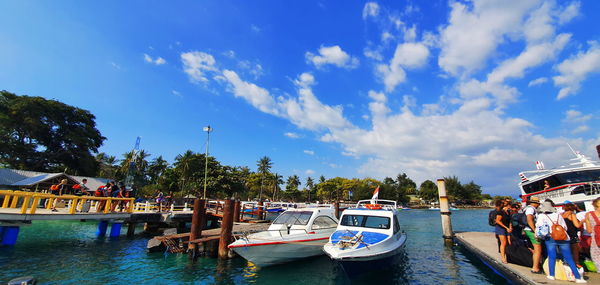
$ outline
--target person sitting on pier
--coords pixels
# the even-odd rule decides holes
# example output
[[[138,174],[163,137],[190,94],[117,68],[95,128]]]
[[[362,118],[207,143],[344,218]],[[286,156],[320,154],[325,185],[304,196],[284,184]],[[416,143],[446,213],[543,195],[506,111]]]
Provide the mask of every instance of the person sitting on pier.
[[[567,263],[576,279],[576,283],[587,283],[580,274],[574,261],[571,251],[570,242],[570,238],[566,231],[567,226],[564,219],[556,210],[550,201],[545,201],[540,208],[540,213],[538,216],[536,223],[536,235],[544,240],[548,255],[548,263],[549,271],[547,277],[550,280],[555,280],[555,269],[557,253],[557,247],[559,248],[563,256],[563,260]]]
[[[74,195],[79,196],[84,196],[82,195],[89,196],[90,196],[89,188],[86,185],[88,180],[84,178],[80,184],[76,184],[72,187],[74,190]]]

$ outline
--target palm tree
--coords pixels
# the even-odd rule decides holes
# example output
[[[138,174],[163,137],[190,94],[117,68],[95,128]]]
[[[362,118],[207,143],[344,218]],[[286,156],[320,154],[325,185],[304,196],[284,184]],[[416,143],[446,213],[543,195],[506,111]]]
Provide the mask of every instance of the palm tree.
[[[305,184],[308,191],[308,203],[310,203],[311,197],[311,193],[314,187],[314,182],[312,178],[308,176]]]
[[[160,177],[169,166],[169,165],[167,161],[163,159],[162,155],[152,160],[148,167],[148,174],[150,177],[150,182],[155,185]]]
[[[273,201],[276,201],[276,194],[280,191],[279,186],[281,184],[285,182],[281,179],[284,178],[276,173],[274,174],[273,193]]]
[[[262,195],[264,183],[264,176],[270,173],[270,170],[273,164],[270,158],[266,156],[265,156],[261,158],[260,158],[258,162],[257,161],[258,171],[261,175],[261,186],[259,196],[259,200],[262,200]]]

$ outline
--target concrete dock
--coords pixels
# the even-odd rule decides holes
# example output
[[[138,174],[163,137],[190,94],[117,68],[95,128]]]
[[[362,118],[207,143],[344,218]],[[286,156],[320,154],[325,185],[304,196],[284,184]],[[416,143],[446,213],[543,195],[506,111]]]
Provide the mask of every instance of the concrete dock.
[[[515,284],[573,284],[573,282],[563,281],[552,281],[547,279],[545,274],[531,274],[530,268],[514,264],[503,264],[499,253],[498,252],[497,243],[493,232],[463,232],[455,234],[455,239],[459,245],[464,247],[468,251],[474,254],[490,267],[499,272]],[[600,284],[600,274],[596,273],[585,272],[585,278],[589,284]]]

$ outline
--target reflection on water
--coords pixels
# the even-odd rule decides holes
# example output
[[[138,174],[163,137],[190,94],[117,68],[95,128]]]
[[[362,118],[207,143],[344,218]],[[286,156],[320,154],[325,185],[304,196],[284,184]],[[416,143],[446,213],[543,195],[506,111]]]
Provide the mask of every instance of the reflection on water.
[[[145,253],[145,247],[149,237],[141,235],[131,239],[123,237],[116,240],[95,237],[96,223],[59,221],[37,222],[22,228],[18,243],[14,248],[0,248],[0,284],[6,284],[9,279],[33,274],[43,284],[221,284],[370,284],[506,284],[505,280],[494,274],[478,260],[456,248],[445,247],[441,235],[439,212],[412,210],[401,212],[401,226],[409,236],[404,250],[389,267],[350,279],[338,265],[325,256],[316,257],[270,267],[260,268],[239,257],[222,261],[211,258],[202,258],[192,261],[184,254]],[[453,228],[462,231],[491,231],[491,227],[487,226],[487,210],[461,210],[452,214]]]

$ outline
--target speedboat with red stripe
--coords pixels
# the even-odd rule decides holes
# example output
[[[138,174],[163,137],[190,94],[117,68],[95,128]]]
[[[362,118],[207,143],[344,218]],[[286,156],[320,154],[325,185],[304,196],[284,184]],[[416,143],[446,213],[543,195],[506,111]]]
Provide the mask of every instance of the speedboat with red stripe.
[[[542,201],[550,199],[559,207],[567,201],[576,204],[582,209],[589,211],[593,210],[592,201],[600,196],[600,162],[592,160],[579,152],[574,151],[569,145],[575,156],[568,165],[550,169],[546,169],[544,165],[541,161],[536,162],[537,170],[527,171],[519,173],[520,178],[519,187],[521,191],[523,201],[525,202],[532,197],[537,197]],[[596,146],[599,157],[600,157],[600,145]]]
[[[255,265],[261,267],[273,265],[324,254],[322,248],[336,228],[338,220],[335,216],[335,210],[330,206],[325,207],[314,207],[293,209],[289,209],[279,215],[270,226],[268,230],[248,235],[244,235],[228,246],[233,251]]]

